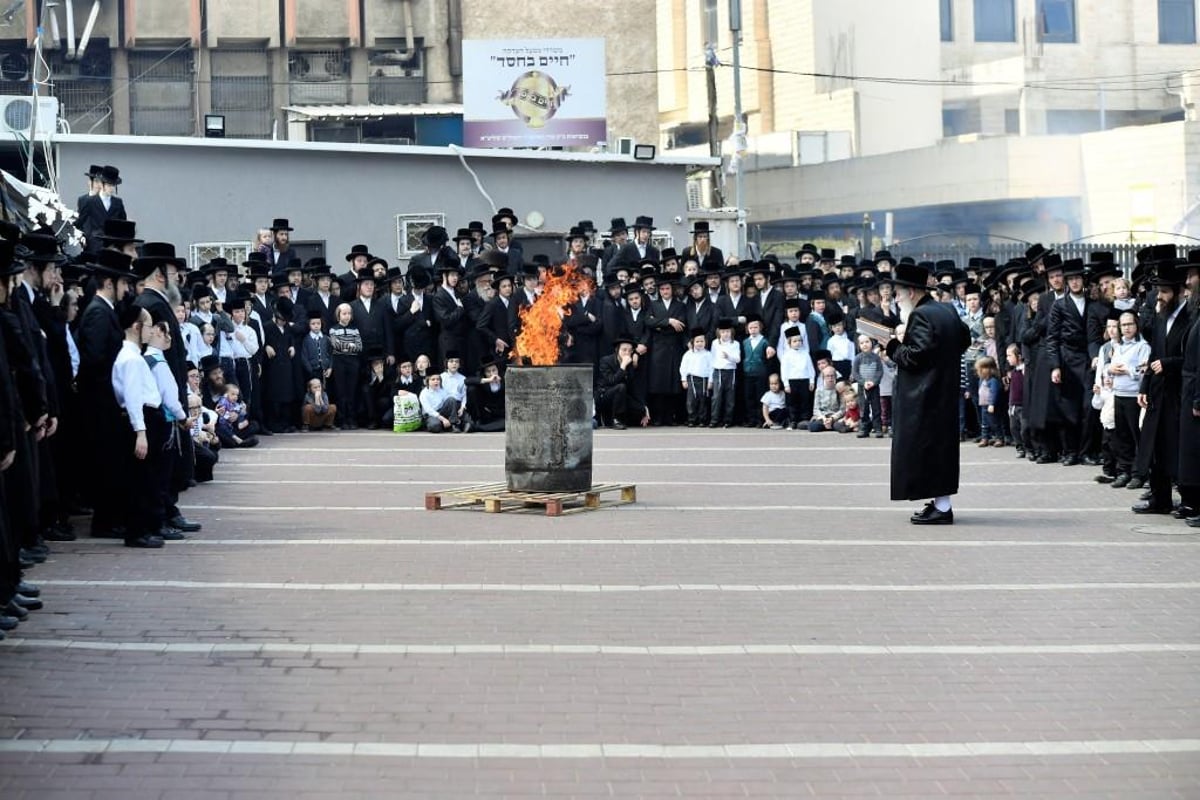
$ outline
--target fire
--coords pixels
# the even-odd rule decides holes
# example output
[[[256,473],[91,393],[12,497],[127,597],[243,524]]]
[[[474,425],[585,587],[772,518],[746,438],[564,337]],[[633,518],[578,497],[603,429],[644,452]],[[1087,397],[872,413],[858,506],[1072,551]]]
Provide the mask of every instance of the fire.
[[[520,309],[521,330],[511,357],[516,363],[527,363],[537,366],[547,366],[559,363],[559,338],[565,316],[570,314],[570,308],[579,298],[581,284],[590,279],[577,273],[574,265],[564,265],[550,269],[542,292],[530,307]]]

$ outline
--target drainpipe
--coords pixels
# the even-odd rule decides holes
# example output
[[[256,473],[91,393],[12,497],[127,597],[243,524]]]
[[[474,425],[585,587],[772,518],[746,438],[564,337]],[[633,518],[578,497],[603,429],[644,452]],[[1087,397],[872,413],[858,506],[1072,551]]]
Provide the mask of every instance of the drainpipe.
[[[69,61],[74,59],[77,53],[76,48],[75,27],[73,9],[73,0],[64,0],[66,25],[66,48],[64,54],[64,58]]]
[[[448,64],[451,77],[458,78],[462,76],[462,42],[463,38],[462,17],[462,0],[447,0],[448,26],[449,30],[448,41]]]
[[[403,51],[397,50],[382,56],[385,60],[401,62],[411,60],[415,54],[415,38],[411,0],[401,0],[403,10],[405,29],[405,47]]]
[[[87,45],[97,20],[100,9],[100,0],[94,0],[92,7],[82,33],[78,44],[77,53],[81,56],[85,54]]]

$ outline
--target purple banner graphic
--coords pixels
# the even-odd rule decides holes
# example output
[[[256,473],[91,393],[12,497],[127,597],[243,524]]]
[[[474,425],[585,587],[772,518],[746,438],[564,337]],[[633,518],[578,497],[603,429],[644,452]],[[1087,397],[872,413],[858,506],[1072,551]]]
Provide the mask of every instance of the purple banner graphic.
[[[546,121],[543,127],[532,129],[524,122],[518,119],[499,121],[464,121],[464,146],[483,148],[512,147],[545,147],[549,146],[574,147],[589,147],[606,140],[606,119],[553,119]]]

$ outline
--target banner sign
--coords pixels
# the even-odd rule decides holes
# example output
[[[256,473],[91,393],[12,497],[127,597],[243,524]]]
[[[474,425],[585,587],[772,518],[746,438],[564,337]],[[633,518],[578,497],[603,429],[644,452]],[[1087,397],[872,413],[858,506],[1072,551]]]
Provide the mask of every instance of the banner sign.
[[[590,147],[606,140],[606,82],[604,38],[576,39],[510,40],[463,40],[464,145],[468,147]]]

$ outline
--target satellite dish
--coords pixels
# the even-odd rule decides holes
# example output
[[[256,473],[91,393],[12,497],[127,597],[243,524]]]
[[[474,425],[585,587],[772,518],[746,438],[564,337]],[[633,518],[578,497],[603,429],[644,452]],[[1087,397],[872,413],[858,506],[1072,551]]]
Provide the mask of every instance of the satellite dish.
[[[536,230],[541,229],[545,222],[544,216],[540,212],[535,210],[528,213],[526,217],[525,223],[527,227]]]

